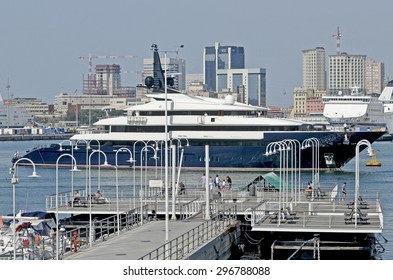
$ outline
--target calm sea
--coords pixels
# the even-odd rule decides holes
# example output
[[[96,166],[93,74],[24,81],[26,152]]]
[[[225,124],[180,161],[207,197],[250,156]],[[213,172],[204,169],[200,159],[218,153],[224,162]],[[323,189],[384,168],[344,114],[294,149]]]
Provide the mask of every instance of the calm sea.
[[[378,238],[386,249],[381,258],[393,260],[393,193],[392,189],[393,175],[393,142],[375,142],[372,147],[377,150],[377,158],[382,163],[382,167],[374,168],[366,167],[364,163],[370,159],[363,151],[360,156],[360,192],[363,197],[374,197],[377,192],[379,193],[384,213],[384,228],[383,237],[389,241],[383,244],[383,238]],[[18,167],[17,170],[20,181],[16,188],[16,209],[28,211],[45,210],[45,195],[55,194],[56,180],[56,168],[37,167],[37,173],[42,177],[33,179],[28,177],[32,172],[32,167]],[[53,140],[44,141],[0,141],[0,215],[12,214],[12,191],[11,176],[9,172],[11,165],[11,158],[17,149],[22,156],[26,150],[39,146],[49,145]],[[341,171],[329,172],[321,172],[320,177],[322,187],[333,187],[335,183],[347,182],[348,198],[353,199],[355,175],[355,163],[353,159]],[[99,188],[109,197],[115,195],[115,171],[111,170],[92,170],[92,188]],[[118,177],[120,195],[129,196],[134,192],[133,180],[134,169],[119,170]],[[230,174],[234,186],[243,185],[258,176],[259,172],[233,172],[226,174],[219,174],[220,178]],[[68,168],[59,168],[59,192],[70,191],[71,173]],[[80,172],[73,172],[74,189],[86,189],[86,173],[84,169]],[[182,172],[181,179],[186,185],[194,185],[198,183],[202,172],[188,172]],[[146,178],[146,174],[142,169],[142,175],[139,167],[135,169],[136,194],[139,189],[140,175]],[[160,176],[162,171],[149,170],[147,176]],[[302,181],[307,182],[312,175],[305,171],[302,175]]]

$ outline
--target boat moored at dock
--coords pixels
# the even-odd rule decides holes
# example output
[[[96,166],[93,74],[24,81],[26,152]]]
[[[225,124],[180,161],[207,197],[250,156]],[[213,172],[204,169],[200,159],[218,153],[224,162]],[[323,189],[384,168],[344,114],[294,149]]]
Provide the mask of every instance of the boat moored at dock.
[[[154,77],[146,77],[146,96],[150,98],[149,103],[128,107],[126,116],[103,119],[96,122],[95,126],[104,128],[104,133],[80,134],[74,135],[67,144],[54,144],[49,147],[36,149],[27,152],[23,157],[30,158],[36,165],[55,166],[61,153],[69,153],[74,156],[78,165],[97,165],[105,160],[101,154],[90,158],[93,149],[103,151],[109,164],[126,167],[134,164],[141,165],[141,160],[149,166],[156,166],[163,162],[163,151],[168,138],[168,145],[176,145],[177,154],[183,153],[183,169],[203,169],[205,165],[205,146],[210,145],[210,167],[215,169],[236,170],[240,169],[245,170],[273,169],[279,167],[279,154],[265,155],[269,143],[291,139],[299,150],[302,142],[308,139],[315,139],[312,145],[319,147],[319,168],[340,168],[355,156],[355,144],[362,139],[366,139],[372,143],[384,133],[384,127],[369,127],[355,126],[346,129],[342,127],[329,130],[324,127],[315,127],[310,123],[292,119],[267,117],[267,108],[239,103],[230,94],[223,99],[192,96],[164,86],[164,72],[161,67],[157,46],[153,44],[154,58]],[[313,147],[301,149],[302,169],[309,169],[313,167]],[[72,164],[68,158],[57,163],[61,165]],[[129,150],[130,154],[116,152],[123,148]]]

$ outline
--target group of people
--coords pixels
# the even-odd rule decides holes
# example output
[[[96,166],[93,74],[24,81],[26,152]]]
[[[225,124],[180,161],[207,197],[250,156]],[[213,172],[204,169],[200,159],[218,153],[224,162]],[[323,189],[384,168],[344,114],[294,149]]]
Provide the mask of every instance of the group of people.
[[[78,190],[77,189],[74,193],[74,202],[79,202],[81,199],[80,194]],[[95,200],[98,200],[102,198],[102,194],[100,190],[98,188],[97,190],[94,197]]]
[[[225,179],[221,179],[218,174],[217,174],[215,178],[213,180],[210,176],[209,179],[209,186],[211,191],[212,191],[214,186],[215,191],[224,191],[226,187],[230,192],[232,189],[232,179],[228,176],[225,177]],[[206,179],[206,174],[204,173],[201,178],[202,189],[205,189],[206,182],[207,178]]]

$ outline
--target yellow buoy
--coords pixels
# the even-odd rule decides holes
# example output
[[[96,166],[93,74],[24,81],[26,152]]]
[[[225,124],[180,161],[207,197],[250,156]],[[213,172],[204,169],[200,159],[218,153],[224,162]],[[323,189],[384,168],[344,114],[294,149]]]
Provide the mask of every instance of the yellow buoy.
[[[366,166],[374,167],[377,166],[381,166],[381,162],[378,161],[376,157],[376,151],[374,150],[372,150],[371,158],[370,161],[366,162]]]

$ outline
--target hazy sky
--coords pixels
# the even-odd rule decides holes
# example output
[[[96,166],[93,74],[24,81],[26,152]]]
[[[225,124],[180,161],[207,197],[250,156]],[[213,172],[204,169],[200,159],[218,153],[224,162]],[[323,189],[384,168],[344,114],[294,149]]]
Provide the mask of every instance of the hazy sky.
[[[88,63],[78,58],[90,52],[94,55],[135,55],[139,57],[137,66],[142,67],[142,59],[153,56],[149,47],[155,42],[161,50],[174,50],[180,43],[185,45],[178,56],[186,60],[187,73],[202,73],[202,62],[203,48],[214,44],[244,46],[247,68],[267,68],[267,103],[271,106],[288,106],[292,104],[292,89],[302,84],[302,50],[320,46],[325,48],[327,55],[336,52],[336,39],[332,36],[339,25],[342,33],[341,50],[351,54],[361,54],[385,63],[386,76],[393,76],[393,40],[391,34],[393,23],[393,0],[324,0],[270,0],[196,0],[192,1],[182,0],[69,0],[65,1],[47,0],[2,0],[0,13],[0,92],[7,98],[6,84],[9,77],[13,97],[36,97],[53,104],[54,96],[62,92],[81,91],[83,75],[87,75]],[[92,63],[119,63],[124,70],[134,71],[136,59],[125,59],[114,60],[96,59]],[[134,83],[135,74],[126,74],[133,78],[123,76],[123,85]]]

